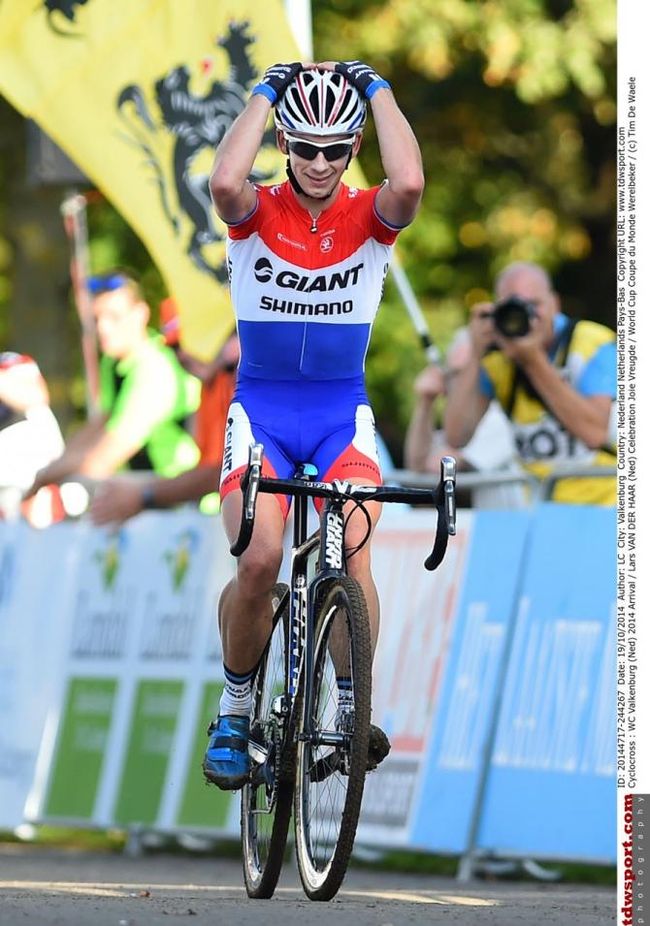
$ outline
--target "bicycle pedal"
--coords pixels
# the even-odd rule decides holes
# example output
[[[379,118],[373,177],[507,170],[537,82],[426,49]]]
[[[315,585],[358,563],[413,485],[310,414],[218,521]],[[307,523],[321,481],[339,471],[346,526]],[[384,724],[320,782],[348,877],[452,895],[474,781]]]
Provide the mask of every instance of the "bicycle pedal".
[[[248,754],[254,763],[255,762],[258,766],[263,764],[269,759],[269,751],[267,748],[251,739],[248,741]]]
[[[264,786],[273,788],[274,778],[273,772],[267,762],[254,767],[250,773],[250,784],[254,787],[259,787]]]

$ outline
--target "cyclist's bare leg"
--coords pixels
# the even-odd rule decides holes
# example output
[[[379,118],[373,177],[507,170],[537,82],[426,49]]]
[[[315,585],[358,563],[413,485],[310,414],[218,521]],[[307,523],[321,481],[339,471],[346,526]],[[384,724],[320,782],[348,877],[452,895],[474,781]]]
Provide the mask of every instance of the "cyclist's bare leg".
[[[283,548],[284,519],[277,499],[270,495],[258,495],[254,530],[249,548],[237,559],[237,574],[224,589],[219,602],[219,623],[224,663],[232,672],[245,674],[257,664],[270,634],[272,613],[270,593],[276,581],[281,563]],[[222,503],[222,520],[230,544],[237,538],[241,519],[242,493],[238,490],[228,494]]]
[[[368,610],[373,654],[376,648],[379,630],[380,616],[380,610],[378,594],[371,571],[371,549],[372,535],[381,514],[381,504],[374,502],[369,502],[364,505],[371,519],[371,533],[363,547],[352,556],[347,559],[347,568],[348,574],[359,582],[363,591]],[[365,538],[368,527],[367,521],[362,512],[352,504],[344,506],[344,515],[348,519],[345,534],[346,551],[351,551]],[[363,480],[358,480],[358,484],[368,484]]]
[[[372,650],[374,656],[379,630],[379,601],[376,588],[371,572],[371,557],[370,550],[372,534],[381,514],[381,507],[378,503],[370,502],[365,505],[371,520],[371,533],[361,549],[347,559],[347,573],[359,582],[365,597],[369,616]],[[348,634],[337,619],[331,638],[331,652],[337,675],[343,677],[350,674]],[[346,516],[350,513],[345,535],[346,550],[351,551],[366,538],[368,527],[367,520],[359,509],[350,504],[344,508]],[[390,751],[390,742],[382,730],[371,722],[367,769],[372,770],[380,764]],[[357,480],[360,485],[367,480]]]

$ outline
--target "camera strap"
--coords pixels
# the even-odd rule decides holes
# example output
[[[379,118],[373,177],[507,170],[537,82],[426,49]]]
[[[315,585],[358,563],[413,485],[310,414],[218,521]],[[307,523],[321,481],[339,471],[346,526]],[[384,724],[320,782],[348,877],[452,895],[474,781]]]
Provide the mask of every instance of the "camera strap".
[[[557,420],[556,416],[542,397],[535,388],[521,368],[513,364],[514,368],[508,400],[504,404],[504,410],[508,418],[511,419],[517,395],[518,389],[523,388],[529,397],[543,406],[547,413]],[[553,365],[560,370],[565,366],[567,359],[573,334],[578,320],[570,318],[565,326],[556,336],[551,346],[550,354]]]

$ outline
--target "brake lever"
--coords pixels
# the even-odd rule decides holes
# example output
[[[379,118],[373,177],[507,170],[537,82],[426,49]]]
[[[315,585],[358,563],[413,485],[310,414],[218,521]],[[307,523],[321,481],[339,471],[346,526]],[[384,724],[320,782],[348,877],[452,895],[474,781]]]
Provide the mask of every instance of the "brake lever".
[[[241,479],[241,489],[243,494],[242,513],[239,532],[235,541],[230,547],[231,555],[238,557],[248,548],[252,535],[256,503],[262,469],[263,451],[263,445],[259,443],[252,443],[249,449],[249,460],[247,468]]]
[[[448,537],[456,534],[456,499],[455,495],[456,473],[456,460],[450,456],[446,456],[441,459],[441,477],[435,496],[438,515],[438,522],[432,551],[425,561],[424,566],[429,571],[434,571],[443,560],[447,549]]]
[[[259,481],[262,471],[263,449],[263,445],[259,443],[252,443],[249,449],[249,460],[247,472],[248,477],[245,492],[244,504],[245,508],[245,516],[247,521],[253,520],[254,516],[259,486]]]
[[[444,456],[441,461],[441,480],[443,497],[444,515],[446,522],[448,533],[453,536],[456,534],[456,496],[455,492],[456,480],[456,459],[450,456]]]

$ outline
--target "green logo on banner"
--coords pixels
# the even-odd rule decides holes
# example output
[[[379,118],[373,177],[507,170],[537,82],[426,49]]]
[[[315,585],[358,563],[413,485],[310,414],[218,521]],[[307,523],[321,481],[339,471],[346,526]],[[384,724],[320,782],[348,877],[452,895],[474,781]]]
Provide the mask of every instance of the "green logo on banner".
[[[126,537],[124,532],[120,531],[119,533],[108,538],[107,544],[103,549],[95,551],[94,556],[95,561],[99,564],[102,579],[105,589],[112,590],[118,575],[121,563],[121,554],[123,553],[126,543]]]
[[[174,549],[164,553],[164,558],[169,567],[172,587],[174,591],[180,591],[191,565],[192,556],[199,546],[199,536],[197,531],[193,529],[188,529],[176,536]]]

